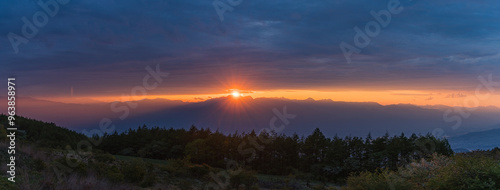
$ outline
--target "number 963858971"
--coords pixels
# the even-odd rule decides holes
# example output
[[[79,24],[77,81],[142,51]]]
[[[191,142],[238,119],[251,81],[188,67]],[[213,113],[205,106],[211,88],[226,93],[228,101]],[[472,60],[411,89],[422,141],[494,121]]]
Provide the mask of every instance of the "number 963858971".
[[[9,124],[9,125],[14,126],[15,122],[14,124],[15,118],[14,119],[15,113],[15,82],[14,84],[15,78],[8,78],[8,91],[7,95],[8,99],[8,112],[9,118],[8,116]]]

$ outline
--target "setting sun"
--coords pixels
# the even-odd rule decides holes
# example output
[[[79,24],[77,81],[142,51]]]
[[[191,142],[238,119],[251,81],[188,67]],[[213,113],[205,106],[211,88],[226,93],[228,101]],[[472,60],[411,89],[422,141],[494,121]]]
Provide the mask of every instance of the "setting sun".
[[[238,91],[234,91],[233,93],[232,91],[232,96],[235,97],[240,97],[240,93]]]

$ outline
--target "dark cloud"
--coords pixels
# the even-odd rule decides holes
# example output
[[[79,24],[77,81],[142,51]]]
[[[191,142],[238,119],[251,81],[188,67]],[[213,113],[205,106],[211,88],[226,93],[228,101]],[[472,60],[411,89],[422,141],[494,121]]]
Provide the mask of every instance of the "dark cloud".
[[[494,0],[470,1],[461,0],[429,1],[400,1],[404,9],[400,14],[393,15],[390,24],[379,33],[361,53],[353,55],[351,64],[347,64],[339,47],[340,42],[353,43],[354,27],[364,28],[365,23],[374,20],[369,11],[386,9],[388,1],[349,0],[333,1],[283,1],[245,0],[232,11],[224,14],[225,20],[221,23],[211,1],[182,1],[178,0],[148,1],[71,1],[65,5],[61,5],[58,14],[50,18],[48,24],[40,28],[38,34],[27,43],[19,46],[19,53],[15,54],[7,37],[9,31],[21,35],[22,17],[32,18],[34,13],[42,10],[34,1],[21,0],[0,2],[0,52],[1,76],[16,75],[28,96],[48,96],[66,94],[72,85],[79,93],[90,95],[119,95],[128,91],[135,85],[140,84],[147,65],[160,64],[162,69],[171,73],[169,80],[157,92],[186,93],[197,87],[207,92],[226,78],[236,74],[253,83],[254,90],[275,89],[347,88],[400,89],[463,89],[477,84],[477,75],[488,73],[498,73],[500,25],[495,24],[499,19],[499,4]]]

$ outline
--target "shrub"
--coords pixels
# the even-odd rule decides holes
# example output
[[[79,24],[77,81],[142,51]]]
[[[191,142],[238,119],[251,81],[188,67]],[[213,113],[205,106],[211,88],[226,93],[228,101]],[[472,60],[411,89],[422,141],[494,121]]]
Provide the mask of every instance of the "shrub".
[[[68,168],[70,172],[75,172],[80,175],[87,175],[87,164],[84,163],[80,157],[75,157],[77,158],[72,157],[70,158],[62,157],[54,160],[51,165],[54,166],[54,165],[63,167],[67,167],[67,170]],[[62,169],[64,168],[60,168],[58,169]]]
[[[430,179],[437,175],[440,169],[452,163],[452,161],[449,157],[437,154],[433,154],[432,159],[428,161],[422,158],[420,161],[415,161],[403,167],[399,168],[398,174],[404,178],[409,180],[412,183],[416,185],[421,187],[425,187]]]
[[[99,162],[95,162],[97,163],[93,163],[89,164],[89,166],[97,175],[99,177],[107,178],[109,181],[117,183],[118,182],[122,182],[124,179],[124,177],[122,173],[116,166],[112,166],[105,163]]]
[[[241,186],[239,185],[243,185],[248,188],[253,186],[258,181],[256,176],[254,172],[247,171],[243,171],[239,173],[230,177],[230,183],[233,188],[237,188]]]
[[[348,190],[361,189],[368,190],[380,190],[387,189],[385,190],[398,189],[417,189],[417,187],[412,184],[405,179],[393,172],[386,170],[376,172],[362,172],[358,175],[351,175],[347,180],[347,186],[342,189]]]
[[[186,165],[187,165],[184,161],[177,159],[169,159],[167,165],[164,165],[160,166],[161,169],[168,172],[169,174],[169,176],[182,177],[184,178],[189,177],[189,171]]]
[[[433,189],[500,189],[500,166],[498,162],[489,157],[479,156],[466,156],[461,155],[455,156],[453,163],[440,169],[438,174],[429,181],[429,187]]]
[[[487,156],[477,153],[472,154],[458,155],[451,158],[435,155],[429,162],[423,159],[418,162],[413,162],[405,167],[399,168],[399,172],[391,172],[386,170],[379,172],[363,172],[358,175],[350,176],[347,180],[347,187],[344,189],[435,189],[439,190],[452,189],[479,189],[500,189],[500,168],[499,161],[495,160],[492,156]]]
[[[113,166],[114,167],[109,167],[109,168],[105,174],[107,179],[114,183],[121,182],[124,180],[124,176],[120,171],[119,169]]]
[[[142,180],[146,174],[147,170],[146,171],[146,166],[143,160],[141,159],[134,159],[129,162],[130,163],[125,164],[122,170],[124,174],[124,179],[128,182],[134,183],[138,183],[142,181]]]
[[[208,165],[204,164],[202,165],[195,165],[189,166],[189,172],[190,176],[192,176],[196,178],[201,178],[207,175],[210,171],[210,167]]]
[[[8,181],[7,177],[2,176],[0,179],[0,189],[3,189],[16,190],[20,188],[16,186],[14,182]]]
[[[151,163],[146,163],[146,169],[147,167],[146,174],[143,178],[142,182],[140,184],[141,187],[148,187],[154,185],[156,177],[156,173],[154,171],[154,165]]]
[[[108,163],[115,161],[117,159],[114,156],[108,153],[97,153],[96,155],[95,153],[94,159],[99,162]]]
[[[36,171],[41,171],[45,169],[46,168],[46,164],[45,163],[42,159],[38,158],[36,158],[35,160],[34,158],[33,165],[33,169]]]

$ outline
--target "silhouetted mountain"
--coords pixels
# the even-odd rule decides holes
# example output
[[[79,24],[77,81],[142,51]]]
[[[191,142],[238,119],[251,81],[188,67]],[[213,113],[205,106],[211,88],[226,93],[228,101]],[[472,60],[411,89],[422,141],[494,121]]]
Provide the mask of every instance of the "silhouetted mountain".
[[[500,108],[481,107],[471,112],[470,116],[462,119],[462,124],[455,130],[451,129],[455,122],[447,122],[442,118],[445,110],[454,108],[443,106],[436,108],[424,107],[406,104],[389,105],[385,106],[371,102],[338,102],[330,100],[293,100],[282,98],[258,98],[244,97],[234,98],[230,96],[193,103],[160,99],[125,102],[85,104],[72,104],[53,102],[21,97],[18,101],[18,114],[50,122],[54,122],[71,129],[77,130],[99,128],[99,122],[104,118],[110,118],[119,132],[142,125],[179,128],[187,128],[193,125],[202,128],[219,129],[224,132],[259,130],[270,127],[270,123],[276,115],[273,110],[283,113],[284,107],[289,114],[296,115],[281,132],[289,135],[295,133],[300,135],[311,133],[314,128],[320,128],[327,136],[340,135],[366,136],[370,131],[374,136],[383,135],[387,130],[392,136],[403,132],[407,134],[414,132],[425,134],[440,128],[444,130],[443,136],[455,136],[472,132],[491,129],[491,127],[500,123],[500,117],[494,117],[500,114]],[[277,127],[281,126],[282,122],[277,116],[275,123]],[[459,116],[459,113],[453,113],[449,116]],[[48,109],[52,110],[50,112],[44,111]],[[115,111],[111,110],[113,105]]]
[[[443,135],[451,136],[481,129],[477,126],[489,126],[500,123],[500,119],[489,116],[489,112],[476,111],[468,118],[463,120],[461,127],[456,130],[451,129],[454,123],[448,123],[443,120],[443,110],[422,108],[414,105],[391,105],[385,106],[371,102],[338,102],[326,100],[297,100],[266,98],[260,98],[254,99],[247,97],[243,100],[234,101],[232,97],[223,97],[200,102],[187,104],[142,115],[135,115],[123,121],[115,122],[120,129],[145,124],[149,126],[174,127],[195,125],[199,127],[215,129],[219,129],[224,132],[259,130],[265,128],[269,128],[271,120],[275,115],[273,108],[282,113],[285,106],[287,113],[297,116],[290,120],[282,132],[289,134],[295,133],[302,134],[309,134],[314,128],[318,127],[327,135],[332,136],[336,134],[343,136],[348,135],[363,136],[370,132],[377,137],[388,131],[393,134],[417,132],[415,133],[427,133],[441,127],[445,132]],[[282,122],[278,119],[275,126],[280,126]]]

